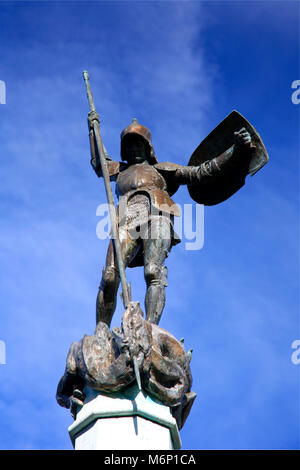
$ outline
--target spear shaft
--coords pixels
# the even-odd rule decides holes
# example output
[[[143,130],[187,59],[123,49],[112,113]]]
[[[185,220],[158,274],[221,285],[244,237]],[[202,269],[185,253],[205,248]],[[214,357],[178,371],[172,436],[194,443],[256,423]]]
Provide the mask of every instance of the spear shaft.
[[[128,306],[130,299],[129,291],[126,277],[124,264],[122,256],[121,248],[118,230],[116,211],[110,180],[102,139],[101,137],[99,123],[95,118],[92,122],[93,129],[97,147],[100,160],[101,167],[107,198],[112,229],[113,241],[116,254],[118,269],[122,287],[122,298],[125,309]],[[83,71],[83,76],[86,86],[87,95],[89,103],[90,112],[94,112],[96,111],[89,81],[89,76],[87,71]]]

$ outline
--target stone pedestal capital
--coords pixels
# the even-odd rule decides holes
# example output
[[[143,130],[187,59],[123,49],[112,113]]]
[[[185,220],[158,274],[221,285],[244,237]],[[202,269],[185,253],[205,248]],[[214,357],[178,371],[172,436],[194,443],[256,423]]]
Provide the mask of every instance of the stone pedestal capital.
[[[175,418],[171,414],[170,408],[160,403],[142,391],[138,391],[138,387],[135,385],[117,393],[109,394],[100,393],[87,386],[84,391],[86,398],[83,406],[78,412],[74,421],[68,430],[75,450],[87,449],[92,450],[136,450],[140,449],[147,450],[168,450],[181,448],[181,441]]]

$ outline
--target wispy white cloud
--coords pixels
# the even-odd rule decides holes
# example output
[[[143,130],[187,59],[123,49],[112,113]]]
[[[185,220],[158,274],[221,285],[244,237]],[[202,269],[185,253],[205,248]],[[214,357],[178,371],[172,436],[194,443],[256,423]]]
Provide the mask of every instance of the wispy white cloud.
[[[135,115],[151,128],[160,158],[187,161],[188,155],[182,155],[187,144],[182,141],[192,122],[194,138],[198,145],[197,130],[210,100],[211,78],[205,68],[201,50],[193,48],[201,23],[201,5],[163,5],[155,3],[144,5],[134,4],[126,10],[126,25],[119,13],[125,10],[119,5],[115,7],[122,33],[118,32],[113,49],[107,48],[109,29],[97,35],[91,52],[89,42],[73,39],[65,44],[53,36],[53,21],[43,15],[44,31],[36,24],[41,36],[33,36],[30,42],[19,43],[12,62],[13,45],[7,45],[6,60],[11,66],[8,79],[8,98],[0,133],[6,137],[3,144],[6,157],[3,161],[1,182],[2,210],[6,225],[1,234],[1,259],[2,267],[1,290],[4,295],[1,335],[7,344],[7,363],[5,367],[5,385],[2,389],[2,415],[5,422],[12,421],[9,428],[15,437],[14,448],[47,448],[53,441],[57,447],[59,439],[42,438],[45,423],[50,423],[48,406],[35,406],[42,400],[54,399],[56,385],[63,371],[66,353],[70,343],[93,331],[95,319],[95,300],[107,244],[96,239],[96,206],[105,200],[102,182],[97,180],[90,167],[86,119],[88,107],[81,73],[86,67],[90,74],[97,108],[103,117],[103,136],[106,146],[115,159],[119,159],[119,133]],[[133,289],[139,300],[143,302],[145,287],[142,270],[128,273],[134,284]],[[24,23],[29,29],[38,19],[29,20],[25,12]],[[107,6],[92,4],[102,14]],[[71,32],[77,20],[75,16],[68,25]],[[90,26],[82,27],[81,32],[89,32]],[[116,322],[121,318],[120,302]],[[17,393],[22,388],[22,404]],[[11,445],[7,439],[1,447]],[[5,407],[9,396],[12,404]],[[55,408],[58,417],[62,410]],[[52,38],[45,42],[40,37]],[[13,411],[22,407],[22,413]],[[198,93],[205,88],[206,94]]]

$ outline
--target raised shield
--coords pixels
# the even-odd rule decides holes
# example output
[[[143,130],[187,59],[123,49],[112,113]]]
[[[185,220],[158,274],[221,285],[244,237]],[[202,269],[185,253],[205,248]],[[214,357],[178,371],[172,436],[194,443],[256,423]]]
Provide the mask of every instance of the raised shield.
[[[268,154],[261,138],[256,130],[241,114],[234,110],[203,140],[193,153],[188,164],[190,166],[200,166],[204,161],[211,160],[221,154],[228,149],[234,144],[234,133],[244,127],[250,133],[252,140],[252,144],[250,148],[245,149],[245,152],[241,151],[236,163],[227,171],[203,180],[200,185],[188,185],[189,193],[193,200],[199,203],[207,205],[215,205],[229,198],[245,184],[245,180],[248,173],[252,176],[266,164],[269,159]]]

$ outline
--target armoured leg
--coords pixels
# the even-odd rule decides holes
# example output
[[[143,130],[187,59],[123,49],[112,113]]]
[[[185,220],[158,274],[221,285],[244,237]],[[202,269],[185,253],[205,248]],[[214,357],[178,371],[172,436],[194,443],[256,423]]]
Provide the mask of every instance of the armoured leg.
[[[118,273],[115,267],[105,267],[103,270],[102,277],[98,292],[96,303],[96,320],[97,324],[100,321],[105,322],[109,327],[116,307],[117,293],[120,281]]]
[[[150,323],[158,324],[165,304],[165,288],[167,285],[167,268],[164,264],[165,259],[168,255],[171,245],[171,241],[167,234],[166,227],[169,232],[169,223],[159,218],[158,220],[150,222],[156,224],[156,237],[144,240],[144,274],[147,287],[145,300],[146,318]]]
[[[110,241],[107,254],[105,266],[102,273],[102,278],[100,284],[96,302],[96,322],[103,321],[110,327],[112,317],[115,311],[117,300],[117,294],[120,281],[113,242]],[[125,268],[134,254],[137,244],[135,240],[121,239],[121,246]]]

